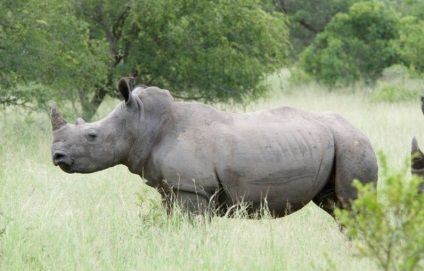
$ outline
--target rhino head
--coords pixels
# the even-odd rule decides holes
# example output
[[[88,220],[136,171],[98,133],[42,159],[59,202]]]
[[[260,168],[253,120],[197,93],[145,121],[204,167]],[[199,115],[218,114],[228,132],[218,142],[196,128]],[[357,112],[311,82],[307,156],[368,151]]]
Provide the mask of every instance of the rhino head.
[[[423,177],[424,177],[424,155],[422,151],[420,149],[417,142],[415,136],[412,140],[411,155],[411,173],[418,176]],[[420,185],[419,190],[420,193],[424,193],[424,183],[423,181]]]
[[[54,102],[51,107],[51,121],[53,133],[53,140],[51,148],[51,152],[53,163],[67,173],[88,173],[98,171],[119,164],[125,164],[135,140],[136,134],[140,134],[140,128],[136,119],[143,113],[142,104],[138,96],[131,93],[129,82],[130,78],[124,78],[119,81],[118,87],[124,99],[113,111],[100,121],[88,123],[79,118],[75,124],[68,123],[62,116]]]

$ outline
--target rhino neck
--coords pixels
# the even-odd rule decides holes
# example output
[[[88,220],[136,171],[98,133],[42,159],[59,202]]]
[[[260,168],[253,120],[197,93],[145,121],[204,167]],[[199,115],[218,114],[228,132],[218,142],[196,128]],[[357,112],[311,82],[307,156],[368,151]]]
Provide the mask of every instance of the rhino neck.
[[[167,133],[172,123],[173,115],[170,110],[165,110],[162,112],[152,111],[146,110],[144,117],[142,117],[139,124],[139,128],[134,138],[135,139],[129,152],[128,159],[124,163],[132,173],[142,176],[145,165],[150,158],[153,150],[158,144],[161,144],[162,139]]]

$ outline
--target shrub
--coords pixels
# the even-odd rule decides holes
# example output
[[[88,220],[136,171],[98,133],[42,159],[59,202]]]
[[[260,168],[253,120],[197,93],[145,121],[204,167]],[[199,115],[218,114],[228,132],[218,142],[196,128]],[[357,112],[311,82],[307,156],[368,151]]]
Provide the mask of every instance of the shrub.
[[[395,102],[412,100],[418,97],[420,93],[417,89],[409,87],[401,82],[393,84],[383,83],[375,88],[371,93],[370,100],[374,102],[384,101],[389,102]]]
[[[346,226],[346,233],[356,245],[358,256],[371,259],[384,270],[422,270],[424,266],[424,195],[418,193],[418,186],[422,179],[414,175],[410,180],[406,175],[407,167],[397,170],[389,171],[385,156],[380,154],[380,182],[377,190],[369,185],[362,185],[359,181],[355,181],[354,185],[359,191],[358,199],[353,203],[351,212],[345,210],[337,209],[336,214],[341,223]]]
[[[300,58],[300,66],[308,73],[327,86],[333,87],[350,85],[361,80],[372,85],[380,76],[384,68],[399,62],[399,56],[394,41],[398,39],[399,17],[396,11],[382,3],[372,2],[358,2],[352,6],[348,13],[340,13],[334,17],[326,27],[325,30],[318,35],[313,43],[303,52]]]

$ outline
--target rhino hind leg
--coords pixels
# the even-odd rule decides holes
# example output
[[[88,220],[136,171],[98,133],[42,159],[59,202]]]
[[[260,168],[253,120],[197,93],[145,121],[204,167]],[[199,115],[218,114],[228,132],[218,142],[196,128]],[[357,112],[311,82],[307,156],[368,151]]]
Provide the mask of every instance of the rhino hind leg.
[[[353,185],[353,180],[358,180],[363,184],[371,183],[375,186],[377,185],[378,175],[378,168],[376,156],[371,145],[367,139],[359,137],[350,141],[336,142],[335,166],[334,171],[334,184],[336,197],[340,208],[349,209],[353,200],[357,200],[357,190]]]
[[[377,186],[378,174],[378,167],[376,155],[370,142],[366,136],[351,124],[339,115],[332,113],[324,113],[319,119],[323,122],[328,124],[333,134],[335,149],[334,154],[333,171],[332,176],[322,191],[318,193],[314,201],[330,214],[334,216],[333,212],[336,207],[346,209],[350,209],[352,200],[357,199],[357,189],[352,185],[354,178],[364,184],[371,183]]]
[[[332,179],[317,195],[313,198],[313,202],[319,207],[335,218],[334,211],[336,207],[340,207],[340,204],[338,199],[336,193],[334,182],[334,178],[332,178]]]
[[[372,183],[376,186],[378,177],[378,168],[376,156],[368,140],[359,138],[358,140],[336,142],[335,160],[333,166],[333,171],[332,176],[325,187],[318,193],[313,200],[316,204],[332,216],[335,217],[334,212],[335,208],[350,209],[352,201],[357,199],[357,190],[352,184],[355,179],[359,180],[363,184]]]

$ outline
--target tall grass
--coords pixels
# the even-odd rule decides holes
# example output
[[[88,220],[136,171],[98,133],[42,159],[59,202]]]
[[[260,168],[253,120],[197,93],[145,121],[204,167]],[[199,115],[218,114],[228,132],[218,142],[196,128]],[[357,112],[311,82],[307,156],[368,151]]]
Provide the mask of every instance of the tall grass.
[[[257,220],[218,218],[199,224],[191,222],[182,215],[167,219],[164,215],[157,192],[146,186],[139,177],[128,172],[126,168],[119,166],[100,172],[87,175],[76,174],[68,175],[52,165],[50,155],[50,125],[47,115],[17,116],[12,111],[0,119],[0,214],[0,226],[6,229],[0,237],[0,270],[376,270],[370,261],[354,258],[355,249],[340,231],[331,217],[312,204],[286,218]],[[369,136],[376,150],[382,150],[386,153],[389,165],[400,168],[409,153],[412,136],[416,136],[424,147],[424,118],[420,110],[419,101],[396,103],[369,103],[365,95],[328,93],[311,86],[299,88],[289,94],[278,92],[268,99],[247,106],[246,110],[257,110],[283,105],[288,105],[311,111],[335,111],[343,115]],[[104,116],[117,101],[111,101],[102,106],[100,115]],[[30,117],[28,122],[22,120]]]

